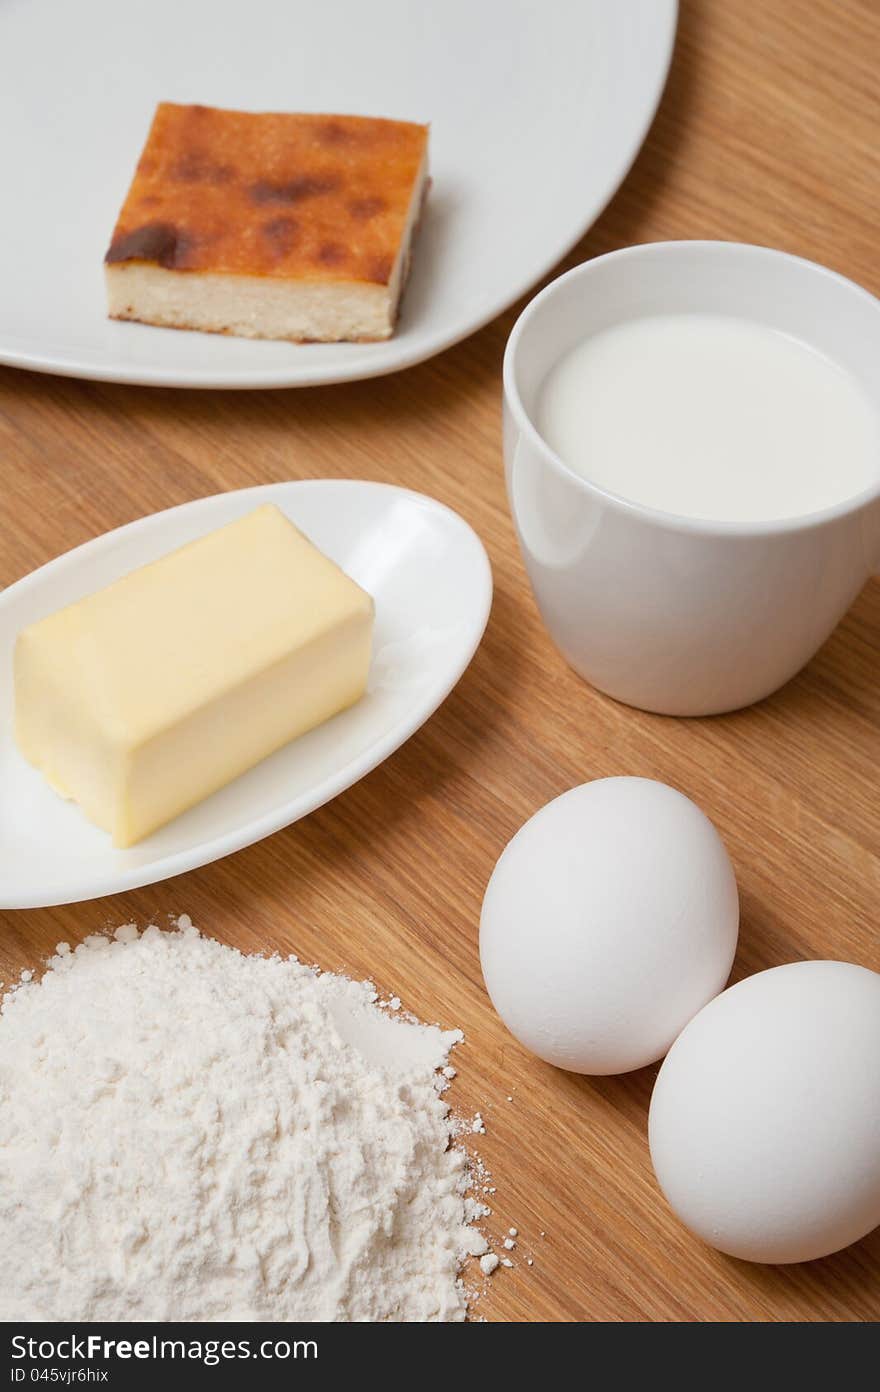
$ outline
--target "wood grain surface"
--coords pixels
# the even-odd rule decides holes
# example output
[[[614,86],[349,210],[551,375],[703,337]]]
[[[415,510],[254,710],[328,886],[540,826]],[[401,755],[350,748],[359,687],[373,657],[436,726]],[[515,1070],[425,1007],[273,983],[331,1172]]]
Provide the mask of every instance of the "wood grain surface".
[[[653,1070],[597,1081],[558,1072],[525,1054],[495,1017],[481,984],[476,930],[483,888],[504,843],[540,804],[587,778],[623,772],[665,779],[698,801],[727,839],[741,885],[743,920],[735,976],[794,959],[831,956],[880,969],[877,929],[880,898],[880,582],[870,582],[836,633],[806,671],[772,699],[737,715],[690,722],[625,710],[594,692],[568,670],[542,630],[518,554],[503,492],[499,421],[500,357],[518,306],[474,337],[425,365],[381,380],[323,389],[215,394],[91,384],[5,370],[0,377],[0,583],[6,584],[72,546],[145,513],[224,489],[289,478],[341,476],[394,481],[432,494],[459,510],[480,532],[492,557],[497,595],[484,643],[456,691],[422,731],[371,776],[308,819],[218,864],[141,891],[71,907],[0,914],[0,979],[37,965],[60,938],[74,942],[103,925],[188,911],[205,931],[248,950],[292,950],[329,968],[372,977],[422,1017],[466,1030],[451,1098],[462,1110],[481,1108],[489,1130],[480,1147],[497,1185],[491,1230],[520,1229],[515,1268],[493,1276],[479,1310],[488,1320],[854,1321],[880,1315],[880,1230],[842,1255],[797,1267],[758,1267],[727,1259],[694,1241],[669,1212],[654,1182],[645,1138]],[[876,0],[694,0],[684,4],[673,70],[657,120],[627,183],[565,265],[626,244],[675,237],[732,238],[771,244],[824,262],[880,293],[877,229],[880,13]]]

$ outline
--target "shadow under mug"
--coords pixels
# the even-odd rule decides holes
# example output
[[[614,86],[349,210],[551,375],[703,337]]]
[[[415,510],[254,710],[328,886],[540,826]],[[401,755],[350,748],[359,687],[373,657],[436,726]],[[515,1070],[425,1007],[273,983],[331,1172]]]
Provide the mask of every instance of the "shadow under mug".
[[[537,399],[547,373],[569,349],[591,334],[635,317],[673,313],[728,314],[792,334],[850,372],[880,408],[880,301],[842,276],[811,262],[771,249],[725,242],[682,241],[635,246],[585,262],[550,284],[523,310],[510,335],[504,359],[504,451],[508,496],[528,575],[546,628],[570,665],[594,686],[621,702],[662,714],[696,716],[732,711],[766,697],[797,673],[824,642],[872,572],[880,568],[880,458],[876,485],[823,511],[780,521],[718,522],[668,514],[617,497],[568,469],[544,442],[533,424]]]

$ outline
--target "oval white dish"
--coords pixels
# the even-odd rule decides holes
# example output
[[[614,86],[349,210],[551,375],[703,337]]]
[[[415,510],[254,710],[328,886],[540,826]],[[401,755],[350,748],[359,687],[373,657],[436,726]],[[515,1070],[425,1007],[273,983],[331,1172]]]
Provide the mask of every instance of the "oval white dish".
[[[273,484],[204,498],[139,520],[76,548],[5,589],[0,601],[0,908],[38,907],[98,897],[161,880],[221,858],[299,819],[343,791],[390,755],[427,720],[459,680],[480,642],[491,606],[492,582],[487,554],[475,533],[456,513],[428,497],[389,485],[362,481],[318,480]],[[12,654],[17,633],[27,624],[102,587],[122,575],[266,502],[273,502],[374,597],[377,613],[369,691],[357,705],[282,749],[225,788],[128,850],[114,849],[108,835],[90,824],[74,803],[63,801],[18,752],[13,735]]]

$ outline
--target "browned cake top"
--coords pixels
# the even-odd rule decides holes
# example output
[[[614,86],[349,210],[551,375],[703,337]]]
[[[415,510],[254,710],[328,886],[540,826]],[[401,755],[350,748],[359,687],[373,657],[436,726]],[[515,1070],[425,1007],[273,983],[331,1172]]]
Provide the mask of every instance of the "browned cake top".
[[[413,123],[352,116],[237,112],[201,106],[161,103],[157,108],[144,150],[114,231],[106,262],[147,262],[172,270],[274,276],[320,281],[388,282],[401,241],[415,182],[425,150],[429,128]]]

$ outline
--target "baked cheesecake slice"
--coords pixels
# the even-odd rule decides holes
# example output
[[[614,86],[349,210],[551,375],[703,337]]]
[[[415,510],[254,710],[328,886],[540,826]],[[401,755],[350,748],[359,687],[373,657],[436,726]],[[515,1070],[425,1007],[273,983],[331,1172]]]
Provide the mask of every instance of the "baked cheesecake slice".
[[[409,266],[412,241],[427,186],[428,127],[416,123],[343,115],[251,113],[162,102],[158,108],[105,258],[110,317],[163,326],[262,338],[302,341],[381,340],[392,335]]]

